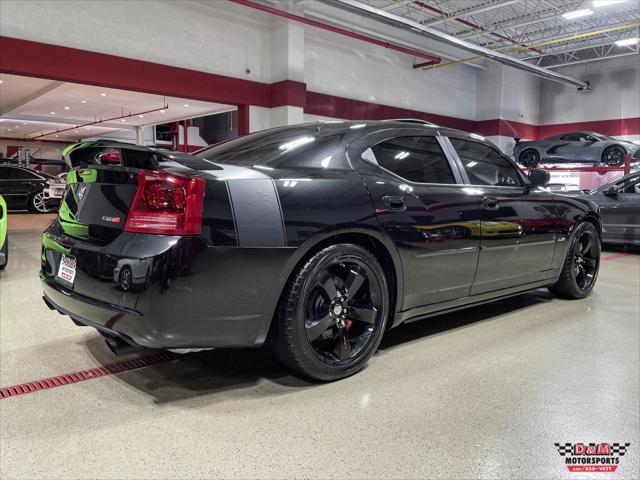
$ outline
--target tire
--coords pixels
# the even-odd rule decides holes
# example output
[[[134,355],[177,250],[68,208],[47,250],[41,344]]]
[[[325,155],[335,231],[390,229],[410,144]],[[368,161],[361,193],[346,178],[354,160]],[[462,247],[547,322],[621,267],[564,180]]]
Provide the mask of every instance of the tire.
[[[363,247],[353,244],[337,244],[323,249],[308,259],[292,276],[284,290],[280,303],[273,346],[280,361],[288,368],[307,378],[320,381],[333,381],[347,377],[362,369],[376,350],[384,333],[389,310],[389,294],[384,270],[373,254]]]
[[[128,265],[124,265],[121,269],[118,276],[118,284],[120,288],[124,291],[130,290],[133,285],[133,276],[131,267]]]
[[[623,166],[626,153],[626,150],[622,147],[618,145],[614,145],[606,148],[602,154],[601,160],[605,165],[613,167]]]
[[[540,156],[538,152],[534,149],[529,148],[522,151],[519,155],[519,162],[524,166],[528,168],[534,168],[538,166],[540,160]]]
[[[578,225],[572,235],[560,276],[556,283],[548,288],[552,293],[563,298],[576,299],[584,298],[591,293],[596,282],[599,269],[601,245],[599,234],[593,224],[589,222],[583,222]]]
[[[49,209],[46,205],[44,198],[44,193],[41,191],[34,193],[29,202],[29,209],[34,212],[39,213],[49,213]]]
[[[8,247],[9,241],[8,234],[5,238],[4,244],[0,250],[0,251],[3,255],[2,256],[3,260],[0,261],[0,271],[4,270],[8,262],[9,256],[9,251]]]

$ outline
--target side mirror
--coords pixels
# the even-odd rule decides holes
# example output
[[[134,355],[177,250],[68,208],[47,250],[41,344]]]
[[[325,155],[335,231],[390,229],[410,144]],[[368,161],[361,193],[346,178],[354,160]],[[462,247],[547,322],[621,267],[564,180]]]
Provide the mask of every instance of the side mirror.
[[[541,187],[547,185],[550,179],[550,175],[548,171],[541,169],[533,169],[529,171],[528,176],[531,186],[536,187],[540,186]]]
[[[618,192],[618,191],[615,187],[611,186],[612,187],[609,187],[602,192],[604,195],[611,196],[617,196]]]

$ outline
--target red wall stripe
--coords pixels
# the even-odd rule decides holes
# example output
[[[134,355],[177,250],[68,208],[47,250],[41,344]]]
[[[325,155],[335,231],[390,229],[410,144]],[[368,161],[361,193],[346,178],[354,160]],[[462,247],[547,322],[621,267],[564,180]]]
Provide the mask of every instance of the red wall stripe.
[[[306,89],[304,83],[289,81],[285,84],[281,82],[273,87],[264,83],[214,74],[111,55],[0,36],[0,72],[11,74],[45,78],[61,81],[101,86],[161,95],[182,97],[197,100],[236,105],[247,104],[271,108],[282,104],[273,104],[273,100],[284,99],[297,102],[289,105],[304,107],[304,102],[299,93],[302,89]],[[298,93],[291,95],[283,95],[280,90],[287,87]]]
[[[627,135],[635,135],[640,134],[640,117],[635,118],[617,119],[592,121],[572,123],[545,125],[537,126],[539,138],[544,138],[556,135],[570,131],[592,131],[612,136]]]
[[[529,139],[538,139],[574,130],[589,130],[615,136],[640,134],[640,117],[538,126],[530,124],[502,119],[494,119],[477,121],[352,99],[320,93],[307,91],[305,83],[288,80],[269,84],[208,73],[100,53],[0,36],[0,72],[77,83],[130,90],[235,105],[251,105],[269,108],[287,105],[301,107],[309,114],[351,120],[373,120],[393,118],[413,118],[422,119],[444,126],[489,136],[499,135]],[[239,115],[243,123],[241,130],[248,133],[248,112]]]

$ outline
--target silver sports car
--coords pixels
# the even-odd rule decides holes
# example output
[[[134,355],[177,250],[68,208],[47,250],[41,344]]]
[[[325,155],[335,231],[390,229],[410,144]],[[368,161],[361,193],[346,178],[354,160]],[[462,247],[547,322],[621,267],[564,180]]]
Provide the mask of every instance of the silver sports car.
[[[639,160],[640,146],[628,141],[618,140],[595,132],[571,132],[536,141],[525,141],[516,143],[513,152],[513,158],[525,167],[531,168],[535,167],[540,163],[584,163],[603,164],[607,166],[623,166],[625,154],[631,154],[634,160]]]

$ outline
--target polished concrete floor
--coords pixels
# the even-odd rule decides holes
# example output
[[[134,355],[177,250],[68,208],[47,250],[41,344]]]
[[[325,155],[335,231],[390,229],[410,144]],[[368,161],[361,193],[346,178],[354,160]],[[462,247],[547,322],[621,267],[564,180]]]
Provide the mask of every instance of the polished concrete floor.
[[[263,350],[214,351],[188,355],[172,361],[97,379],[0,400],[0,478],[292,478],[524,478],[586,478],[568,472],[553,442],[631,442],[615,474],[591,474],[592,478],[639,478],[640,256],[606,253],[595,293],[583,301],[558,300],[544,290],[400,327],[387,334],[380,349],[364,372],[333,384],[311,384],[289,375]],[[96,332],[74,326],[69,319],[48,310],[41,300],[37,276],[41,224],[15,217],[10,235],[11,263],[0,276],[0,387],[116,362]]]

